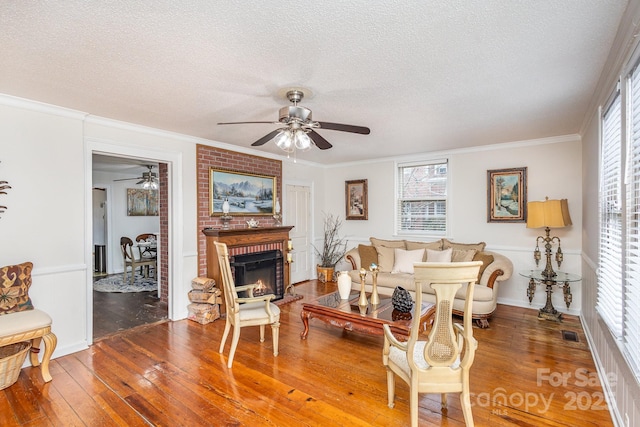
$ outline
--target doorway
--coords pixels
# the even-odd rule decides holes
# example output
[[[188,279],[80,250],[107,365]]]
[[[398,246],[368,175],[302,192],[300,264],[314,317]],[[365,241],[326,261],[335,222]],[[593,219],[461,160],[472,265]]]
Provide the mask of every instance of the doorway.
[[[291,265],[291,283],[297,283],[314,278],[313,273],[314,269],[312,265],[313,253],[313,249],[311,244],[312,238],[312,231],[311,186],[303,184],[285,184],[285,199],[284,218],[288,224],[294,225],[290,233],[290,239],[292,240],[294,250],[292,254],[293,262]]]
[[[162,251],[158,250],[155,255],[157,260],[156,267],[149,270],[143,267],[135,273],[125,266],[120,245],[121,236],[129,238],[137,245],[136,237],[145,234],[154,236],[154,246],[160,250],[162,217],[168,217],[168,206],[160,206],[160,200],[169,200],[158,196],[168,190],[162,186],[163,180],[159,177],[160,169],[167,171],[167,164],[153,163],[147,159],[142,159],[94,154],[92,158],[93,253],[92,334],[94,340],[135,327],[168,319],[168,292],[161,293],[162,286],[168,286],[167,277],[160,274],[162,265],[167,262],[167,256],[162,256]],[[160,188],[156,190],[142,189],[140,185],[144,177],[151,177]],[[140,205],[143,200],[147,208],[141,212]],[[139,247],[134,247],[134,254],[140,255]],[[132,201],[137,204],[132,210]],[[127,278],[122,274],[127,269]],[[141,202],[140,196],[146,196]]]

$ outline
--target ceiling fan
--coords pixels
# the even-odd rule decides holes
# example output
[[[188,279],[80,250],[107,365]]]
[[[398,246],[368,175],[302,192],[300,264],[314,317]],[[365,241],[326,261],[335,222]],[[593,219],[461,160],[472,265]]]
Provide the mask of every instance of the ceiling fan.
[[[278,122],[258,121],[232,122],[217,123],[218,125],[264,123],[269,123],[279,125],[286,125],[271,132],[251,144],[253,146],[260,146],[275,138],[276,145],[287,153],[297,150],[305,150],[314,145],[323,150],[333,147],[326,139],[316,132],[317,129],[324,129],[355,133],[366,135],[370,134],[370,129],[366,127],[336,123],[316,121],[312,121],[312,111],[308,108],[297,105],[304,97],[304,89],[291,89],[286,92],[286,97],[293,105],[281,108],[279,112],[279,118]]]
[[[113,181],[121,181],[138,179],[140,181],[136,183],[137,185],[142,184],[143,189],[157,189],[158,185],[157,174],[151,170],[155,165],[141,165],[148,168],[148,172],[143,172],[141,177],[131,178],[117,179]]]

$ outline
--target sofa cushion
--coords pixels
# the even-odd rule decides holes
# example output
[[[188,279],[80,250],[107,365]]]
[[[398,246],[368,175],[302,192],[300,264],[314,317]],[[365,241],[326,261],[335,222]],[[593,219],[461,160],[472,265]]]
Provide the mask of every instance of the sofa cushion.
[[[398,248],[394,248],[394,263],[391,273],[414,273],[414,268],[413,266],[414,262],[422,262],[424,255],[425,249],[421,249],[411,250],[411,251]]]
[[[33,266],[32,262],[26,262],[21,264],[5,266],[0,269],[0,315],[13,313],[28,310],[33,310],[33,306],[28,293],[32,282],[31,274]]]
[[[361,243],[358,247],[358,251],[360,258],[360,264],[362,267],[367,268],[373,263],[378,264],[378,254],[374,246],[370,245],[363,245]]]
[[[484,272],[489,265],[494,262],[494,256],[485,252],[478,252],[473,256],[473,261],[482,261],[483,264],[480,267],[480,269],[478,275],[477,283],[480,283],[481,278]]]
[[[391,247],[381,246],[375,246],[376,252],[377,250],[379,271],[382,272],[391,272],[393,268],[395,259],[394,252],[395,248]],[[364,268],[365,268],[365,264],[361,264]]]
[[[452,254],[451,261],[454,262],[466,262],[473,261],[474,256],[478,252],[474,249],[468,250],[460,250],[451,248],[453,249]]]
[[[482,251],[485,249],[486,243],[482,242],[472,244],[468,244],[458,243],[452,242],[446,239],[442,239],[443,241],[443,249],[451,248],[459,250],[469,250],[474,249],[477,251]]]
[[[426,249],[427,255],[426,262],[452,262],[452,248],[443,250],[436,250]]]
[[[379,239],[372,237],[371,236],[370,241],[375,247],[381,246],[393,248],[399,248],[406,249],[406,245],[404,240],[387,240]]]

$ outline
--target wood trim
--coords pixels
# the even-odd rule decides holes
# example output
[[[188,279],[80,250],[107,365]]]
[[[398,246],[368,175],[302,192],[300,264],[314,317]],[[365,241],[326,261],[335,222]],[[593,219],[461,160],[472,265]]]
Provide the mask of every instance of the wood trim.
[[[287,261],[290,251],[287,244],[289,237],[289,233],[293,226],[275,227],[241,228],[224,230],[224,229],[205,228],[202,232],[206,237],[206,249],[207,277],[212,278],[216,281],[216,285],[219,289],[222,284],[222,279],[214,242],[219,242],[224,243],[230,248],[251,246],[263,244],[274,243],[281,245],[283,257],[283,283],[285,291],[290,284],[290,265]],[[221,303],[222,311],[225,303]],[[221,297],[224,298],[224,292]]]

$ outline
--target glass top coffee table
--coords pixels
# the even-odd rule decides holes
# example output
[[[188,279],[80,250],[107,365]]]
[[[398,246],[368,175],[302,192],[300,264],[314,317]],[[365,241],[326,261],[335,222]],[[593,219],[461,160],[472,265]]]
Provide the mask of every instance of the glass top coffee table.
[[[373,335],[383,335],[383,325],[388,324],[393,334],[400,340],[406,340],[410,334],[411,322],[411,313],[402,313],[395,310],[392,305],[390,296],[380,295],[380,303],[376,306],[369,305],[363,308],[358,307],[359,291],[352,291],[350,297],[345,300],[341,300],[338,292],[325,295],[303,304],[301,315],[304,327],[301,338],[306,340],[309,330],[309,319],[315,318],[333,326],[340,327],[348,331],[355,331]],[[430,303],[423,303],[420,313],[420,330],[424,331],[432,324],[435,311],[435,305]]]

